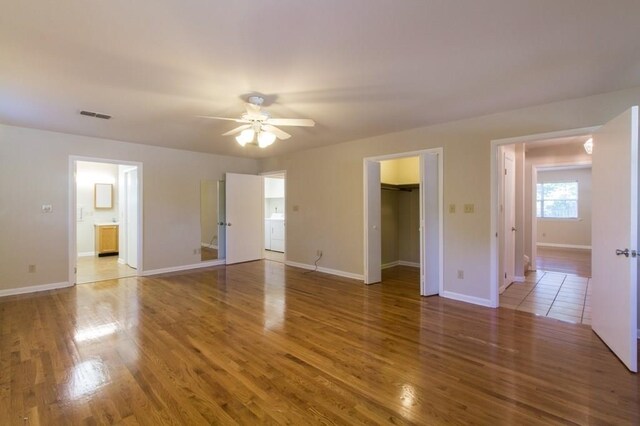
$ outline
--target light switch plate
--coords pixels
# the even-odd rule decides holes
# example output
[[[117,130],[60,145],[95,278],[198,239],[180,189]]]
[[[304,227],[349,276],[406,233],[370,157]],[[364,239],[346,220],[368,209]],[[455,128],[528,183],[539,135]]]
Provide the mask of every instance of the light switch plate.
[[[474,213],[474,204],[465,204],[464,207],[464,213]]]
[[[52,213],[52,205],[48,204],[43,204],[42,207],[42,212],[45,213]]]
[[[456,213],[456,205],[454,204],[450,204],[449,207],[449,213],[452,214]]]

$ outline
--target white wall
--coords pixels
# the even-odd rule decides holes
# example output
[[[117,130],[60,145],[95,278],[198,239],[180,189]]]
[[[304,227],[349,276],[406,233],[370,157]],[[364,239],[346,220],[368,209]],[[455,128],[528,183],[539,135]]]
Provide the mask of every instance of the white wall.
[[[82,162],[78,162],[76,171],[77,207],[82,209],[82,219],[77,220],[76,227],[77,249],[78,255],[89,255],[94,253],[95,249],[95,235],[94,224],[108,222],[119,221],[119,203],[120,199],[119,194],[119,174],[118,165],[105,163]],[[113,204],[111,209],[95,209],[94,204],[94,189],[96,183],[108,183],[113,185]]]
[[[581,145],[572,145],[546,146],[545,147],[529,149],[525,155],[525,254],[531,258],[531,251],[533,239],[531,234],[532,222],[535,218],[535,205],[533,204],[532,181],[532,167],[546,165],[566,165],[566,164],[591,162],[591,156],[586,153]],[[604,123],[609,120],[603,120]],[[604,124],[602,123],[593,123],[596,124]]]
[[[0,217],[4,226],[0,246],[0,291],[68,281],[69,191],[69,155],[104,158],[119,161],[138,161],[143,163],[144,191],[144,260],[144,271],[194,264],[200,263],[200,256],[192,251],[200,247],[200,183],[202,179],[218,180],[223,178],[225,172],[257,173],[257,160],[221,156],[156,147],[117,141],[0,125]],[[41,204],[52,204],[53,213],[41,213]],[[36,264],[36,273],[28,273],[28,264]]]
[[[553,171],[542,171],[538,172],[538,183],[551,182],[563,182],[578,181],[578,219],[559,219],[537,218],[537,239],[538,245],[550,244],[568,246],[576,246],[584,248],[591,248],[591,168]]]
[[[516,110],[363,139],[280,156],[262,161],[262,171],[287,170],[287,212],[288,220],[287,244],[289,260],[306,264],[313,264],[316,248],[322,248],[324,254],[320,266],[356,274],[363,274],[363,158],[437,147],[444,147],[444,205],[457,204],[456,214],[445,209],[444,224],[444,290],[485,301],[490,300],[490,250],[491,236],[490,197],[490,141],[497,139],[591,126],[602,124],[640,101],[640,88]],[[462,204],[475,204],[475,214],[462,213]],[[457,279],[457,270],[465,270],[465,279]]]

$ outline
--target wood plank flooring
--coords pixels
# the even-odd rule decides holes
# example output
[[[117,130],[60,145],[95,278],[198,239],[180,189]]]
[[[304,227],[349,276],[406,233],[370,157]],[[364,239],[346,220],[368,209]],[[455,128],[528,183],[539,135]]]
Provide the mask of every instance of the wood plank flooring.
[[[536,266],[538,270],[558,272],[575,275],[582,277],[591,277],[591,250],[558,248],[552,247],[538,247],[537,251]]]
[[[414,268],[386,270],[383,285],[364,286],[359,282],[293,268],[269,260],[151,277],[134,277],[52,291],[0,299],[0,425],[143,424],[430,424],[542,424],[640,424],[640,383],[637,375],[630,374],[586,325],[570,324],[509,309],[489,309],[437,297],[419,298]]]
[[[77,257],[77,274],[76,279],[78,284],[92,283],[99,281],[136,276],[138,271],[125,264],[119,264],[117,256],[106,256],[102,257],[94,256]]]

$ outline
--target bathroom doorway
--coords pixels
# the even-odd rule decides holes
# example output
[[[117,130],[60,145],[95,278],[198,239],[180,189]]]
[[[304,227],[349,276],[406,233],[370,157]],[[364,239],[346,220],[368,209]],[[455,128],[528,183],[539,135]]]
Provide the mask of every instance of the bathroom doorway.
[[[142,243],[142,220],[141,209],[142,189],[141,164],[90,158],[70,157],[70,164],[70,257],[70,282],[81,284],[140,275]]]
[[[286,171],[264,174],[264,258],[273,261],[284,263],[286,259],[285,253],[286,231],[286,211],[285,207],[286,179]]]

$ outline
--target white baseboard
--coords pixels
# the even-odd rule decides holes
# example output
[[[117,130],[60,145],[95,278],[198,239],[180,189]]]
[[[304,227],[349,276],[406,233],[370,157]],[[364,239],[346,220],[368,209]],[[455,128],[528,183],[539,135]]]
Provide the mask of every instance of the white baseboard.
[[[400,264],[399,261],[395,261],[387,263],[381,265],[381,269],[386,269],[397,266]]]
[[[203,242],[201,242],[201,247],[204,247],[214,249],[218,249],[218,246],[216,245]]]
[[[77,257],[84,257],[95,256],[95,251],[90,251],[92,252],[82,252],[77,254]]]
[[[215,266],[224,265],[225,261],[222,259],[207,261],[196,264],[176,266],[174,267],[161,268],[152,270],[146,270],[141,272],[141,276],[149,276],[167,273],[173,272],[177,272],[208,267]]]
[[[387,263],[381,265],[381,269],[385,269],[397,266],[405,266],[418,268],[420,267],[420,263],[415,262],[411,262],[399,260],[400,261],[395,261]]]
[[[364,281],[364,275],[358,274],[338,270],[322,267],[318,267],[318,272],[320,272],[352,279],[358,280],[360,281]],[[315,265],[306,264],[290,261],[286,261],[285,264],[289,266],[298,267],[304,269],[311,270],[315,270]]]
[[[58,283],[54,283],[38,285],[18,288],[10,289],[6,289],[0,290],[0,297],[10,296],[15,295],[32,293],[36,292],[52,290],[74,286],[68,282],[60,282]]]
[[[457,293],[449,291],[445,291],[439,295],[443,297],[477,305],[494,308],[495,306],[492,305],[491,300],[487,299],[480,298]]]
[[[573,249],[590,250],[593,248],[589,245],[575,245],[569,244],[547,243],[541,243],[539,242],[535,244],[538,247],[564,248]]]

